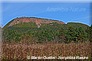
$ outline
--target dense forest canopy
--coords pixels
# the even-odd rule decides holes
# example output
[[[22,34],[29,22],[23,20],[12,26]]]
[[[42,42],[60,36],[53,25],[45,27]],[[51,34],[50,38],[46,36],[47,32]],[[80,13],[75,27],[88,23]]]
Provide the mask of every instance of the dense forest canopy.
[[[78,23],[70,22],[66,24],[59,24],[55,22],[54,22],[47,24],[40,24],[42,25],[38,28],[36,24],[37,23],[31,22],[27,22],[29,23],[21,23],[11,26],[3,28],[3,42],[7,42],[12,43],[10,42],[15,42],[20,43],[18,42],[25,43],[37,43],[52,42],[57,42],[61,43],[62,42],[66,43],[73,42],[79,42],[92,41],[91,36],[90,36],[92,33],[92,26],[84,25],[86,24]]]

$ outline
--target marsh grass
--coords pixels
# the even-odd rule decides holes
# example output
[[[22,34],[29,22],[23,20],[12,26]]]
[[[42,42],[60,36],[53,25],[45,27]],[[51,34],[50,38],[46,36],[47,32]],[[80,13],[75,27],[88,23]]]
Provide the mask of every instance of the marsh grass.
[[[6,44],[6,43],[2,45],[3,49],[2,47],[3,52],[2,55],[3,53],[2,57],[3,61],[7,60],[8,58],[8,60],[15,59],[12,61],[16,60],[14,61],[19,60],[27,60],[27,56],[29,56],[29,58],[32,56],[37,56],[35,57],[40,56],[48,56],[46,57],[51,56],[80,56],[91,57],[88,59],[91,59],[92,57],[92,51],[91,50],[92,46],[91,48],[92,44],[88,43],[72,43],[74,42],[66,44],[64,43],[51,43],[37,44],[28,44],[30,45],[22,44]]]

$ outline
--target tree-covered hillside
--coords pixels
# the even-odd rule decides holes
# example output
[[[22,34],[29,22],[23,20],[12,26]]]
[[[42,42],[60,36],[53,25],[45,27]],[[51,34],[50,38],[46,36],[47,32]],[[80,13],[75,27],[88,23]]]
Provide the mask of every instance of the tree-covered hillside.
[[[31,22],[27,22],[29,23],[21,23],[11,26],[4,28],[3,29],[3,42],[10,42],[8,43],[13,42],[15,42],[20,43],[18,42],[23,43],[37,43],[52,42],[59,42],[59,43],[63,42],[67,43],[72,42],[80,42],[91,41],[90,39],[89,41],[90,37],[92,26],[90,27],[87,25],[80,23],[75,23],[71,22],[66,24],[59,24],[55,22],[54,22],[47,24],[40,24],[42,25],[38,28],[36,24],[37,23]]]

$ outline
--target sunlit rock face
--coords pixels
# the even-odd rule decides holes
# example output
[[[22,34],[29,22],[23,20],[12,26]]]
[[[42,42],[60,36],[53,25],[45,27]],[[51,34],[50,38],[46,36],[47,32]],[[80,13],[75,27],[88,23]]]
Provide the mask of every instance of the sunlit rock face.
[[[21,17],[19,18],[12,19],[14,20],[8,25],[11,26],[12,26],[19,23],[23,23],[26,22],[24,23],[32,22],[37,23],[35,24],[39,27],[38,28],[42,25],[40,24],[48,24],[54,22],[56,22],[60,24],[66,24],[64,22],[56,20],[48,19],[41,18],[31,17]]]

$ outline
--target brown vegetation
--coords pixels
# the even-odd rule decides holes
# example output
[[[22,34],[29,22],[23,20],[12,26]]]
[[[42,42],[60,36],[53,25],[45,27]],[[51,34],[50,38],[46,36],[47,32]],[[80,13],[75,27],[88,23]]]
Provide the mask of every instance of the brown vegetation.
[[[2,58],[5,59],[26,59],[28,55],[29,56],[31,56],[29,57],[34,56],[48,56],[46,57],[51,56],[84,56],[88,57],[86,56],[91,57],[92,51],[91,52],[92,46],[91,48],[92,44],[92,43],[87,43],[89,42],[83,43],[73,43],[73,42],[68,44],[62,43],[58,44],[60,43],[54,43],[40,44],[32,44],[28,45],[24,44],[3,44],[2,47],[3,51],[2,55],[3,53]]]

